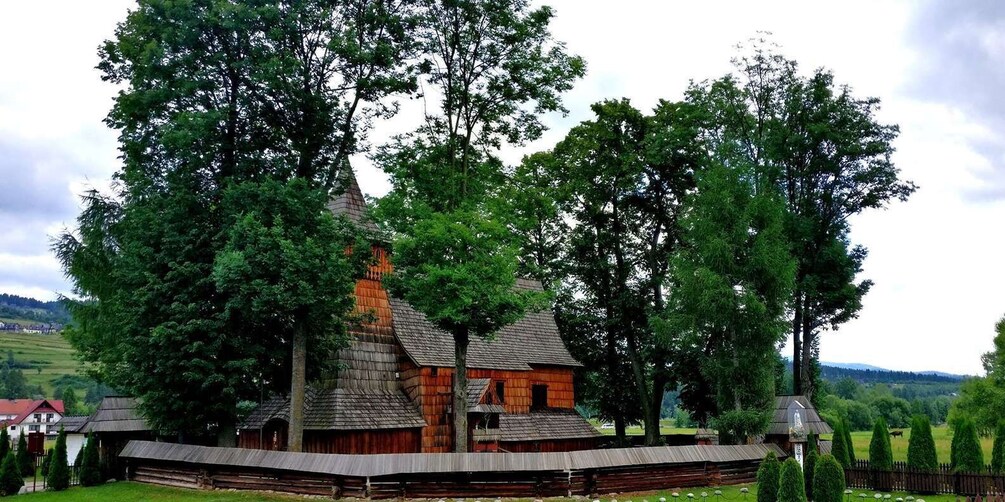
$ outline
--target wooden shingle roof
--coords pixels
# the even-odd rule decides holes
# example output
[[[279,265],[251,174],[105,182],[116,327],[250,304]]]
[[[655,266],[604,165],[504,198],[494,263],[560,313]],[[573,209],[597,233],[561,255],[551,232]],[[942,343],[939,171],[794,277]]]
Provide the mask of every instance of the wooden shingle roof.
[[[360,430],[409,428],[422,427],[426,425],[415,405],[401,392],[394,390],[379,391],[371,389],[327,389],[321,390],[309,388],[305,399],[304,420],[304,430]],[[241,425],[241,429],[260,429],[271,419],[280,419],[289,422],[289,398],[284,396],[277,396],[258,407]]]
[[[802,406],[804,413],[803,424],[807,433],[824,434],[829,434],[833,432],[832,428],[819,416],[812,404],[805,396],[777,396],[772,421],[766,434],[773,435],[789,435],[789,426],[788,409],[793,402],[797,402]]]
[[[85,416],[63,416],[56,425],[63,428],[66,433],[79,433],[83,427],[87,422],[89,417]]]
[[[570,409],[552,409],[544,411],[537,411],[525,414],[500,414],[499,422],[500,441],[528,441],[585,438],[599,437],[601,433],[575,411]]]
[[[129,397],[104,397],[95,411],[88,419],[87,423],[82,426],[80,431],[85,433],[94,432],[142,432],[151,431],[151,428],[139,413],[137,399]]]
[[[333,192],[333,196],[328,203],[328,209],[337,216],[343,216],[363,230],[375,236],[378,232],[377,227],[367,214],[366,202],[352,169],[347,166]]]
[[[539,312],[529,312],[519,321],[501,329],[491,341],[473,337],[469,343],[467,368],[511,370],[529,370],[531,365],[582,366],[569,353],[560,337],[553,313],[547,310]],[[418,366],[454,367],[454,342],[450,334],[433,326],[426,317],[402,299],[390,298],[395,335],[408,355]],[[520,278],[517,282],[517,288],[541,291],[542,287],[539,282]]]

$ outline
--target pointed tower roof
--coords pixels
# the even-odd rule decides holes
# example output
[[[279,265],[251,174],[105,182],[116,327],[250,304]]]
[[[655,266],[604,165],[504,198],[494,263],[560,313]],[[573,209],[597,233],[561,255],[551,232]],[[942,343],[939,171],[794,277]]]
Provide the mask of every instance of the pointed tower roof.
[[[344,173],[334,189],[334,195],[328,203],[328,208],[337,216],[345,215],[350,221],[369,233],[376,234],[379,230],[367,214],[367,205],[352,169],[350,166],[342,172]]]

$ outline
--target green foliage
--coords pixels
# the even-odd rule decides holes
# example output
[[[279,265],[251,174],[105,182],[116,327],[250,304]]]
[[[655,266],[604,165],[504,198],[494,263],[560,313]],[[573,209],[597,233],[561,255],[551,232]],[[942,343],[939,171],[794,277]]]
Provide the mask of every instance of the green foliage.
[[[810,452],[818,452],[818,441],[819,439],[817,434],[813,432],[809,432],[807,436],[807,454]]]
[[[18,466],[18,463],[13,452],[8,451],[3,457],[2,464],[0,464],[0,495],[8,496],[17,494],[23,485],[23,479]]]
[[[999,421],[998,427],[996,428],[992,450],[991,463],[992,472],[997,473],[1005,472],[1005,419]]]
[[[34,463],[32,457],[29,453],[26,437],[24,432],[22,429],[18,441],[16,456],[16,461],[20,474],[25,477],[30,476],[34,473]]]
[[[5,458],[8,452],[11,451],[11,440],[7,431],[7,427],[0,427],[0,458]]]
[[[982,448],[975,423],[972,419],[964,418],[958,424],[954,430],[951,452],[951,464],[955,472],[983,472],[985,466]]]
[[[759,467],[757,474],[757,502],[777,502],[781,465],[774,452],[769,452]]]
[[[804,483],[803,472],[798,462],[794,458],[790,457],[783,462],[780,470],[777,502],[806,502],[807,498]]]
[[[833,427],[833,436],[831,450],[831,454],[840,464],[843,468],[847,468],[852,465],[849,457],[849,453],[853,448],[845,434],[843,422],[838,421]]]
[[[98,441],[92,434],[88,434],[81,461],[79,465],[79,474],[80,484],[85,487],[98,485],[103,482],[102,476],[99,463],[99,454],[97,446]]]
[[[884,417],[879,417],[876,421],[873,431],[869,449],[869,465],[872,470],[887,471],[892,470],[893,462],[889,431],[886,423]]]
[[[47,478],[49,472],[49,468],[52,464],[54,456],[54,449],[50,447],[46,452],[45,456],[41,465],[41,476]]]
[[[50,463],[46,477],[46,489],[53,491],[61,491],[69,488],[70,478],[70,474],[67,457],[66,434],[61,425],[53,451],[53,457]]]
[[[842,502],[844,498],[845,482],[845,475],[841,464],[834,456],[825,454],[820,457],[817,461],[813,473],[813,488],[812,490],[814,502]]]
[[[713,421],[714,427],[720,434],[720,444],[746,444],[748,438],[761,433],[767,429],[772,416],[767,412],[756,410],[728,410],[719,414]]]
[[[1005,316],[995,324],[994,350],[983,355],[982,360],[987,376],[970,378],[963,382],[958,397],[953,403],[949,415],[948,422],[955,429],[965,420],[972,419],[979,433],[986,436],[992,434],[996,428],[1001,417],[1001,410],[1005,409]]]
[[[842,424],[842,430],[844,438],[844,442],[847,448],[848,457],[849,465],[853,464],[856,460],[853,444],[851,436],[851,430],[848,421],[844,421]]]
[[[807,500],[815,500],[814,481],[815,467],[818,461],[818,452],[814,449],[812,449],[805,455],[802,469]]]
[[[938,466],[937,454],[933,435],[930,422],[927,416],[923,415],[916,415],[912,421],[907,457],[908,466],[914,469],[925,470],[935,470]]]
[[[911,416],[912,411],[910,403],[903,399],[890,396],[885,396],[874,399],[870,403],[874,416],[882,416],[889,426],[893,428],[904,428],[910,426]]]

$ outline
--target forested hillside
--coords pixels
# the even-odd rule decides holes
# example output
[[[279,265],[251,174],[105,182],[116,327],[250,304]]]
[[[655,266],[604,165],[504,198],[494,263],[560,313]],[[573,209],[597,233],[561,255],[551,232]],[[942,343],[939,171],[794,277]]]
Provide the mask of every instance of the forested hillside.
[[[886,370],[858,369],[843,368],[834,366],[822,365],[820,371],[821,378],[826,381],[837,381],[843,378],[850,378],[860,383],[886,383],[890,384],[909,383],[913,384],[920,383],[955,383],[957,387],[965,377],[961,375],[952,375],[937,373],[921,373]]]
[[[21,320],[35,321],[41,323],[48,323],[67,324],[70,320],[70,316],[63,304],[57,301],[44,302],[36,299],[9,294],[0,294],[0,319]]]

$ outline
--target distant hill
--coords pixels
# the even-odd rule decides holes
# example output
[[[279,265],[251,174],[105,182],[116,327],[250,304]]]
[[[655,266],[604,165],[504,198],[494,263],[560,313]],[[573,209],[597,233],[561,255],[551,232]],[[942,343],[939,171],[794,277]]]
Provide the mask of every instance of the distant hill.
[[[0,294],[0,318],[22,321],[29,321],[47,324],[54,323],[64,325],[69,323],[71,318],[69,313],[63,304],[57,301],[44,302],[36,299],[7,294]]]
[[[886,383],[891,384],[922,383],[957,383],[963,380],[966,376],[937,372],[910,372],[889,370],[873,366],[853,363],[834,366],[824,361],[821,365],[821,378],[830,381],[835,381],[844,378],[850,378],[861,383]]]

